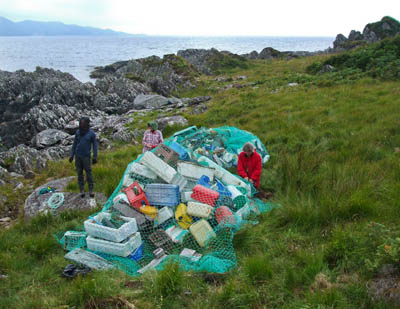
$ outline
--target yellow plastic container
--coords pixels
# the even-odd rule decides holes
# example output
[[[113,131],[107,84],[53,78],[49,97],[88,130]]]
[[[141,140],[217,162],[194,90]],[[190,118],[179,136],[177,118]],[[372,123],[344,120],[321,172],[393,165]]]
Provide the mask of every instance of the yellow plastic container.
[[[190,226],[189,230],[196,240],[198,244],[202,247],[205,247],[205,243],[210,239],[216,237],[216,235],[209,223],[205,220],[201,219]]]
[[[140,212],[153,218],[155,218],[156,217],[158,212],[157,208],[147,205],[140,207]]]
[[[191,225],[193,222],[192,218],[187,214],[187,206],[184,204],[182,203],[178,205],[175,212],[175,218],[180,227],[184,229],[188,229]]]

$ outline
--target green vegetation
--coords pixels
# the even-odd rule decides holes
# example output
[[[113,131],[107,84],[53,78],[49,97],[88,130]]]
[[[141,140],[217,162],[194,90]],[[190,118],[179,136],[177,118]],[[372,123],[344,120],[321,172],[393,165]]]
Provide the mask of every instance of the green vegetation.
[[[396,80],[400,79],[400,35],[393,38],[388,38],[377,43],[361,47],[353,51],[330,57],[323,62],[315,62],[308,67],[306,71],[309,73],[314,74],[320,73],[324,65],[330,65],[337,69],[333,72],[324,74],[333,76],[339,74],[335,71],[339,71],[341,76],[346,76],[349,72],[353,75],[357,75],[357,79],[364,76],[370,76],[374,78],[380,78],[386,80],[391,79]]]
[[[181,96],[212,95],[208,111],[199,115],[185,114],[191,125],[211,127],[225,125],[232,125],[252,132],[262,140],[271,154],[271,159],[263,168],[261,189],[275,193],[272,202],[278,205],[274,210],[259,217],[259,224],[246,227],[234,236],[234,245],[237,255],[238,267],[225,275],[210,280],[209,274],[186,273],[174,263],[158,273],[149,273],[139,278],[132,278],[119,271],[100,272],[94,271],[82,278],[67,280],[59,275],[68,262],[63,257],[64,252],[57,244],[52,235],[57,232],[72,229],[78,230],[89,213],[66,213],[57,218],[42,215],[28,223],[20,222],[10,229],[0,232],[0,274],[7,274],[8,278],[0,279],[0,307],[19,308],[62,308],[66,305],[78,308],[109,308],[122,307],[125,299],[140,308],[290,308],[396,308],[387,297],[373,299],[368,290],[382,265],[389,263],[398,267],[400,258],[400,230],[398,223],[400,212],[400,153],[399,82],[392,80],[392,74],[378,74],[379,80],[369,73],[373,68],[368,60],[364,70],[356,65],[356,53],[378,54],[377,46],[385,47],[385,58],[392,45],[397,47],[399,37],[373,45],[370,49],[353,51],[337,72],[310,75],[310,65],[331,60],[327,55],[290,60],[246,61],[247,68],[221,68],[219,72],[232,80],[218,83],[214,77],[202,77],[202,85]],[[122,146],[110,152],[101,152],[94,173],[97,189],[109,196],[118,183],[126,166],[140,151],[141,146]],[[64,161],[51,164],[31,185],[38,185],[50,177],[60,177],[74,174],[71,164]],[[145,128],[147,121],[157,114],[135,117],[135,128]],[[237,81],[243,87],[223,89],[239,75],[246,75],[248,79]],[[9,197],[20,195],[12,200],[22,208],[24,193],[10,191]],[[296,81],[298,86],[287,86]]]
[[[389,16],[384,16],[381,21],[373,23],[368,24],[367,27],[372,31],[381,39],[394,36],[400,32],[400,22],[393,18]]]

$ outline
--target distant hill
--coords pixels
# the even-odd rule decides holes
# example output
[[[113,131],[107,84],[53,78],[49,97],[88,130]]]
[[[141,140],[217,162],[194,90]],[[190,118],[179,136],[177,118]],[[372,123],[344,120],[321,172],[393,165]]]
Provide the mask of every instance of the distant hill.
[[[86,27],[75,25],[67,25],[63,23],[59,22],[46,22],[32,21],[28,20],[19,22],[14,22],[3,17],[0,17],[0,36],[44,36],[67,35],[84,35],[107,36],[132,35],[127,33],[114,31],[109,29],[104,30],[102,29],[91,27]]]

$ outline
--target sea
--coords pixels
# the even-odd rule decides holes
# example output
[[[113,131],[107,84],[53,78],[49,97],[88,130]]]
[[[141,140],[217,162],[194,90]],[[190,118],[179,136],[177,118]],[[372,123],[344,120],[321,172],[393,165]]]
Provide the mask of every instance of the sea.
[[[234,36],[226,37],[190,37],[168,36],[128,36],[124,37],[98,36],[30,36],[28,37],[0,37],[0,70],[13,72],[17,70],[34,71],[37,66],[51,68],[69,73],[82,82],[92,81],[89,76],[91,71],[97,66],[104,66],[118,61],[142,58],[154,55],[161,57],[166,54],[175,54],[180,50],[195,48],[196,49],[206,49],[215,48],[220,51],[225,50],[238,54],[245,54],[255,50],[259,52],[266,47],[271,47],[280,51],[321,51],[333,46],[334,37],[238,37]]]

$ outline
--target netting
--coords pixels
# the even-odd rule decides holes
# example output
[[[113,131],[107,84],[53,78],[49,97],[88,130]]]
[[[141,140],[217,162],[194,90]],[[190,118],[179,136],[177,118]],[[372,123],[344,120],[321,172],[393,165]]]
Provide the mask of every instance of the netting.
[[[139,275],[150,269],[161,269],[172,260],[178,262],[184,270],[203,271],[222,273],[234,268],[237,264],[236,256],[232,243],[234,234],[250,221],[254,223],[256,216],[271,209],[272,205],[254,198],[255,189],[251,184],[240,177],[229,172],[223,167],[236,164],[237,156],[244,144],[249,141],[256,146],[265,162],[270,157],[264,146],[257,137],[248,132],[230,127],[210,129],[191,127],[176,133],[156,148],[141,155],[127,166],[121,181],[100,212],[91,216],[84,222],[85,232],[68,232],[58,239],[67,251],[86,249],[107,261],[130,275]]]

